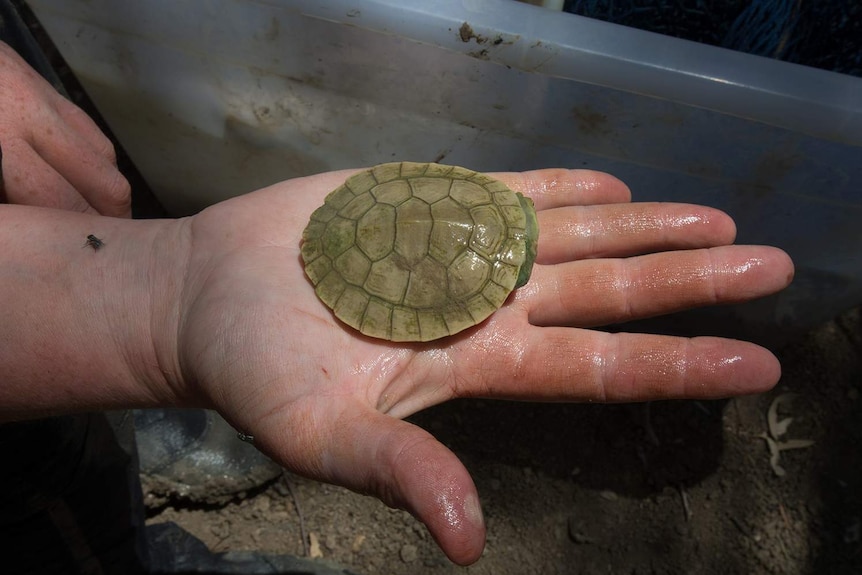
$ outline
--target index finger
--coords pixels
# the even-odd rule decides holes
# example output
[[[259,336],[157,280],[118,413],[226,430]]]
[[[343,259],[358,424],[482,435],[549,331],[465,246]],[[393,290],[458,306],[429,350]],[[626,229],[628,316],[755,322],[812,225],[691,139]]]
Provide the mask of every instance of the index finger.
[[[488,174],[504,182],[511,190],[524,194],[532,199],[538,211],[567,206],[621,203],[631,202],[631,193],[627,185],[610,174],[591,170],[551,168],[521,172],[497,173]]]
[[[34,138],[33,145],[41,157],[82,195],[94,209],[103,215],[119,217],[129,217],[131,212],[131,191],[128,182],[118,169],[114,160],[114,151],[107,138],[95,148],[92,144],[92,135],[86,136],[56,119],[55,128],[50,135],[40,133]]]

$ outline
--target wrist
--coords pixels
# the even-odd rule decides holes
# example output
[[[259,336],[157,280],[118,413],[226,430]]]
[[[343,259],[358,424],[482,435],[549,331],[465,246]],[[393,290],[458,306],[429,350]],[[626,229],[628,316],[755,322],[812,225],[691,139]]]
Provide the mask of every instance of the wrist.
[[[180,406],[201,404],[202,398],[187,384],[178,354],[181,325],[183,296],[187,296],[191,248],[190,218],[174,220],[148,220],[139,232],[140,252],[130,259],[124,280],[130,292],[137,294],[132,304],[138,303],[142,312],[137,331],[128,338],[126,344],[126,359],[131,377],[140,387],[140,399],[152,406],[169,405]],[[110,317],[122,322],[122,309],[114,309]]]
[[[176,349],[180,300],[190,242],[185,238],[186,220],[155,220],[135,221],[40,208],[0,205],[0,334],[0,372],[4,375],[0,391],[0,421],[79,411],[181,404],[193,401],[179,374]],[[87,239],[92,234],[102,245]]]

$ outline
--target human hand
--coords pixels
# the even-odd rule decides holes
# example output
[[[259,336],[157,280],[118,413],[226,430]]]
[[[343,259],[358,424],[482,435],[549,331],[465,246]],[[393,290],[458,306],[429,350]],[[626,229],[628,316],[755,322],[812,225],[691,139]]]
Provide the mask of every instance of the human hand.
[[[31,68],[7,45],[0,41],[0,146],[2,165],[0,184],[1,200],[10,203],[49,207],[120,217],[131,217],[129,184],[117,168],[113,146],[109,140],[83,111],[67,100]]]
[[[177,340],[162,348],[179,350],[175,365],[167,371],[187,403],[218,408],[236,428],[253,436],[259,448],[290,470],[376,496],[391,506],[405,508],[422,520],[451,560],[465,565],[478,559],[483,549],[485,530],[476,488],[457,457],[425,431],[401,419],[418,411],[459,396],[548,401],[637,401],[672,398],[711,398],[764,391],[777,383],[781,368],[771,352],[750,343],[709,337],[692,339],[642,334],[612,334],[588,328],[710,304],[742,301],[783,289],[793,276],[792,262],[782,251],[770,247],[732,246],[736,228],[728,216],[710,208],[676,204],[631,204],[628,188],[608,175],[582,171],[545,170],[497,176],[535,201],[540,225],[539,250],[531,281],[485,322],[453,337],[421,344],[397,344],[368,338],[338,322],[316,296],[303,271],[299,241],[310,214],[347,175],[346,171],[293,180],[213,206],[182,223],[191,248],[175,319]]]

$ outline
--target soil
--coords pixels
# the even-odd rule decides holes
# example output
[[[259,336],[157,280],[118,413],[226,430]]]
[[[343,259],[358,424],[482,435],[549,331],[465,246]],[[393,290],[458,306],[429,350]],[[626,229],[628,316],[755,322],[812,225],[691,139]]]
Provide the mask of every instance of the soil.
[[[431,431],[461,457],[472,474],[480,491],[488,529],[487,547],[481,560],[466,569],[450,564],[421,524],[404,512],[390,509],[374,499],[288,474],[259,490],[220,506],[161,506],[150,510],[149,524],[173,520],[216,551],[260,550],[270,553],[317,557],[362,574],[389,574],[664,573],[862,573],[862,418],[862,316],[856,309],[778,351],[784,374],[776,389],[767,394],[710,402],[680,401],[632,405],[554,405],[462,400],[429,409],[411,420]],[[772,433],[784,445],[793,440],[813,440],[813,445],[780,451],[779,476],[770,463],[768,411],[779,396]],[[774,423],[793,418],[783,435]]]

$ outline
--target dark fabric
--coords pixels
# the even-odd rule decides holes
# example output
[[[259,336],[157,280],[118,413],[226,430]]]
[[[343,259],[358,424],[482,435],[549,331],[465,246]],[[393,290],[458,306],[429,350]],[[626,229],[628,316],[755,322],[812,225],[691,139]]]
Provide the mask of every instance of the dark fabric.
[[[0,556],[4,557],[2,573],[71,573],[76,574],[143,573],[146,558],[143,534],[143,510],[134,444],[133,419],[130,412],[106,414],[87,414],[5,424],[0,427],[0,533]]]
[[[11,47],[33,68],[54,86],[57,90],[66,95],[65,89],[56,72],[51,65],[47,57],[33,36],[12,2],[8,0],[0,0],[0,39]]]

